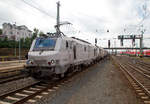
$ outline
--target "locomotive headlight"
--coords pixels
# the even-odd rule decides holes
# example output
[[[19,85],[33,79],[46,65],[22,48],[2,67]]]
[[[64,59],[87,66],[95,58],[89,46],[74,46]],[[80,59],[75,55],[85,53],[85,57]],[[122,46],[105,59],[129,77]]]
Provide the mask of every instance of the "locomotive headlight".
[[[55,60],[53,59],[49,61],[48,62],[49,65],[54,65],[59,64],[59,60]]]
[[[49,61],[48,64],[51,65],[55,64],[55,59],[54,61],[53,59]]]
[[[52,64],[56,63],[55,62],[52,58],[51,63]]]

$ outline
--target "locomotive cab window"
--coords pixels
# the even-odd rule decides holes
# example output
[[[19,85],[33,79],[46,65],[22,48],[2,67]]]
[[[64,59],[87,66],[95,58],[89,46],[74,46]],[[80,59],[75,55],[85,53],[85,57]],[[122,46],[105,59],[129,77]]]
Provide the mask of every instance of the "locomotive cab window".
[[[56,40],[58,39],[46,38],[37,38],[35,43],[33,51],[47,50],[54,50],[56,44]]]

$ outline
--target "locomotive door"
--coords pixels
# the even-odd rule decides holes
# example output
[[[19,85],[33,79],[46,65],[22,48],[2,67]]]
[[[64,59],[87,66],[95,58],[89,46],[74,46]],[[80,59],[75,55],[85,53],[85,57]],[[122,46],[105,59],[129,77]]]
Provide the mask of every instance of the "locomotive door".
[[[75,60],[76,58],[76,46],[74,46],[73,49],[73,54]]]

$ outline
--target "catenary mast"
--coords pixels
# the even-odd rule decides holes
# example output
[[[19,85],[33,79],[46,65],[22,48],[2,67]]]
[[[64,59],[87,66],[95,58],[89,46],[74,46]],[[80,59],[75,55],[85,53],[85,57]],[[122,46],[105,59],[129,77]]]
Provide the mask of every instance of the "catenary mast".
[[[55,29],[56,27],[56,33],[59,34],[60,32],[60,28],[59,30],[60,24],[60,16],[59,12],[60,2],[59,1],[55,4],[57,4],[57,15],[56,24]]]

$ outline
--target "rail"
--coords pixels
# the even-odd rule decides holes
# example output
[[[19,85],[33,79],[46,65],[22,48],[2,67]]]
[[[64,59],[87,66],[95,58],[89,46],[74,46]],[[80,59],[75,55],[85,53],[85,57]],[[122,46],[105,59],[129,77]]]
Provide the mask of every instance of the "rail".
[[[142,78],[143,77],[139,77],[142,79],[145,77],[146,77],[148,78],[146,74],[145,74],[140,70],[139,72],[138,68],[130,64],[125,64],[121,63],[121,61],[118,62],[117,59],[118,58],[112,57],[114,64],[118,66],[119,68],[123,73],[130,83],[130,84],[134,89],[137,95],[140,96],[141,100],[145,103],[143,104],[150,104],[150,92],[148,87],[146,86],[150,86],[150,83],[148,82],[146,83],[148,84],[146,84],[142,82],[140,82],[142,81],[137,78],[140,76],[136,77],[135,78],[136,74],[135,71],[143,76],[144,77]],[[130,71],[129,72],[129,67],[132,68],[132,72],[130,68]]]

